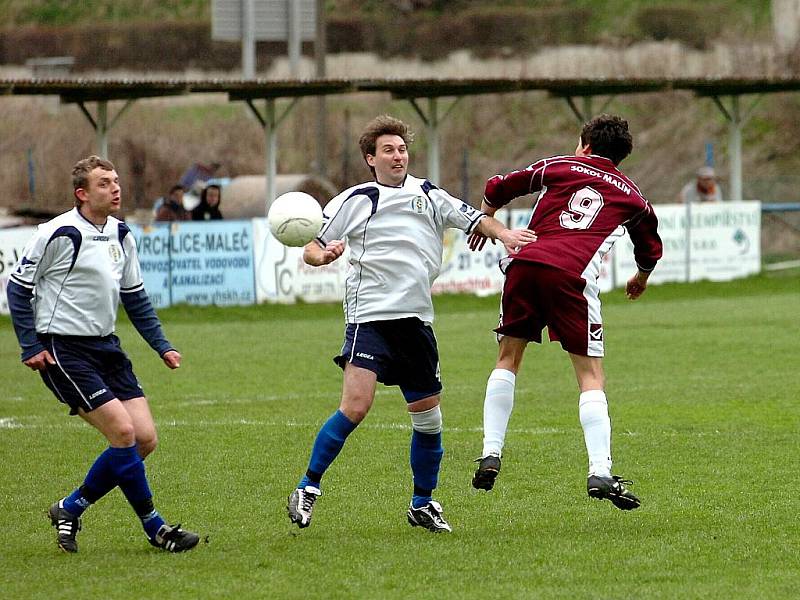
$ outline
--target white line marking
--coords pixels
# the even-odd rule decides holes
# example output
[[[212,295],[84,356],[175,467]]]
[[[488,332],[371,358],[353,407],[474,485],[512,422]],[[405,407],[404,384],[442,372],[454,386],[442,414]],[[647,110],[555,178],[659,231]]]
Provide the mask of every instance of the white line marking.
[[[209,428],[239,426],[256,427],[319,428],[324,421],[300,422],[293,420],[280,421],[274,420],[270,421],[264,420],[242,418],[240,419],[212,420],[173,420],[157,421],[157,428]],[[43,419],[34,415],[29,417],[18,417],[0,418],[0,429],[74,429],[88,427],[84,422],[75,420],[46,423],[36,423]],[[509,428],[507,433],[537,436],[556,435],[579,435],[580,431],[577,426],[573,428],[554,428],[550,427],[528,428]],[[702,437],[723,435],[719,430],[683,432],[674,430],[663,430],[658,432],[645,432],[650,436],[689,437]],[[358,428],[372,430],[412,430],[409,423],[362,423]],[[482,427],[445,427],[444,433],[482,433]],[[627,430],[614,433],[627,437],[640,436],[641,432]]]

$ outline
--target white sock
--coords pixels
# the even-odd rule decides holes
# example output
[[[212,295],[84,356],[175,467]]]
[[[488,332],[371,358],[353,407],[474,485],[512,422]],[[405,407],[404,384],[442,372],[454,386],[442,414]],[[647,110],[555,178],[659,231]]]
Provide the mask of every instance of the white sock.
[[[509,370],[501,369],[494,369],[488,379],[484,404],[484,439],[482,457],[492,454],[497,456],[501,455],[508,423],[513,407],[514,402],[515,374]]]
[[[608,406],[604,390],[589,390],[580,394],[579,410],[580,420],[583,430],[589,462],[589,473],[604,476],[611,476],[611,424],[608,412]]]

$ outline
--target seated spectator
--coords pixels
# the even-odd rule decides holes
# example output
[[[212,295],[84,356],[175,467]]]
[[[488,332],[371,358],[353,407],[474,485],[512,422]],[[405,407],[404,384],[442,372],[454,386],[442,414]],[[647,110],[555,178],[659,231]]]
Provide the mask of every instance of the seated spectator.
[[[219,220],[223,219],[219,206],[221,199],[221,190],[220,186],[212,184],[207,186],[202,190],[199,204],[191,211],[191,217],[193,221],[215,220]]]
[[[680,193],[680,199],[681,203],[714,202],[722,201],[721,191],[717,184],[715,172],[713,168],[709,166],[703,166],[697,170],[696,176],[696,180],[688,183],[683,187]]]
[[[156,213],[155,221],[165,222],[174,221],[182,221],[189,220],[190,216],[183,206],[183,197],[185,190],[183,186],[177,184],[172,187],[168,195],[164,200],[163,204],[159,207]]]

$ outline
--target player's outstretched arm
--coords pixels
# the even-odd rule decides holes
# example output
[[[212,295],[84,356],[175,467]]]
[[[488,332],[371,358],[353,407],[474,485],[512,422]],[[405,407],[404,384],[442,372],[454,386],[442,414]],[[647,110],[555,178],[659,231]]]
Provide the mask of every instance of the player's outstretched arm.
[[[477,226],[468,237],[468,247],[473,251],[481,251],[485,245],[487,239],[487,236],[479,232]],[[490,217],[494,217],[494,215],[498,209],[488,204],[485,198],[482,201],[480,211]],[[491,241],[494,245],[494,240]]]
[[[647,281],[649,277],[649,272],[646,272],[639,270],[634,276],[629,279],[626,285],[626,295],[628,299],[635,300],[643,294],[647,287]]]
[[[304,262],[312,266],[321,266],[329,264],[341,256],[344,251],[345,245],[344,241],[340,240],[333,240],[323,247],[315,240],[313,240],[304,247],[303,258]]]
[[[487,238],[492,240],[499,239],[504,245],[509,254],[515,254],[524,246],[537,240],[535,232],[527,228],[509,229],[494,217],[486,216],[481,219],[476,226],[474,231],[468,238],[468,245],[471,250],[481,250],[484,246]]]
[[[162,358],[169,352],[176,352],[164,335],[161,324],[145,290],[143,288],[136,291],[120,293],[120,299],[130,320],[139,334]]]

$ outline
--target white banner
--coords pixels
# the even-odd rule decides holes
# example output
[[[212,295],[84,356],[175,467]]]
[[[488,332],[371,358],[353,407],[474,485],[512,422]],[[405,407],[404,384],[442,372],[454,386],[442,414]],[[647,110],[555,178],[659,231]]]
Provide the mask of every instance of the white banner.
[[[299,299],[308,303],[341,301],[344,295],[344,287],[348,263],[349,250],[341,257],[329,265],[321,267],[311,267],[302,260],[303,248],[285,247],[271,235],[265,218],[253,219],[254,254],[256,298],[257,302],[293,303]]]
[[[760,201],[747,201],[692,205],[656,205],[660,234],[664,244],[664,255],[650,279],[652,283],[701,280],[724,281],[760,272]],[[257,302],[293,303],[299,299],[308,303],[341,301],[348,267],[347,254],[326,267],[310,267],[302,261],[302,248],[287,248],[272,237],[265,218],[252,219],[252,249]],[[505,254],[502,245],[487,243],[483,251],[475,253],[468,250],[464,232],[450,229],[445,234],[441,274],[433,286],[433,293],[462,292],[487,295],[500,292],[504,281],[497,262]],[[601,292],[623,286],[636,269],[630,240],[626,237],[618,242],[604,261],[599,281]],[[0,313],[8,314],[5,289],[8,276],[35,227],[0,229]],[[530,217],[530,210],[512,210],[509,217],[511,227],[525,227]],[[687,233],[686,222],[692,223]],[[499,219],[506,218],[501,211]]]
[[[37,227],[17,227],[0,230],[0,314],[9,314],[6,289],[9,275],[12,271],[18,260],[26,244],[32,237]]]
[[[683,205],[656,205],[655,209],[659,220],[659,231],[664,247],[664,253],[650,279],[652,283],[706,280],[717,281],[726,281],[760,272],[761,265],[760,244],[760,231],[761,203],[757,201],[733,202]],[[617,286],[622,287],[636,271],[632,244],[627,235],[615,245],[613,252]],[[691,228],[687,233],[686,222],[691,222]],[[687,278],[687,263],[690,269]]]
[[[463,231],[455,229],[448,229],[444,236],[443,259],[440,274],[432,286],[433,294],[446,293],[472,293],[478,295],[489,295],[497,293],[502,289],[504,277],[499,268],[499,261],[505,254],[505,250],[502,244],[498,243],[493,245],[489,240],[481,252],[471,252],[466,244],[467,236]]]

